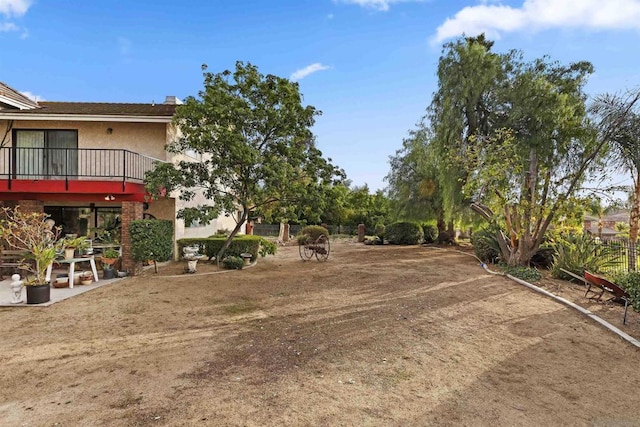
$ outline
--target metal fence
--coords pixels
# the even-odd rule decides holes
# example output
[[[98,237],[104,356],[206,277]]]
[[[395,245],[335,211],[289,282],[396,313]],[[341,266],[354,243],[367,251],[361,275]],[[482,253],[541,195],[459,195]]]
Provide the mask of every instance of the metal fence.
[[[280,224],[255,224],[253,230],[253,234],[265,237],[279,237]],[[331,235],[342,234],[346,234],[350,235],[357,234],[357,226],[327,226]],[[297,235],[304,226],[302,225],[290,225],[289,235],[293,236]]]
[[[609,249],[600,254],[607,263],[606,270],[610,272],[617,272],[638,271],[639,262],[638,257],[638,250],[637,245],[628,240],[620,239],[613,239],[609,240],[603,240],[601,244]]]
[[[47,180],[94,179],[132,181],[142,182],[146,173],[153,169],[156,159],[123,149],[92,149],[52,148],[2,147],[0,151],[0,179],[43,179]]]

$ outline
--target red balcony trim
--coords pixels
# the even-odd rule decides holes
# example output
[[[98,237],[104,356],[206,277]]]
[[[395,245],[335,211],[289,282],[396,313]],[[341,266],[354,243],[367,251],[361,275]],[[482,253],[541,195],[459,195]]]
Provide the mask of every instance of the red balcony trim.
[[[62,180],[0,180],[0,200],[28,200],[83,201],[104,202],[105,195],[114,195],[114,203],[124,201],[145,201],[146,192],[143,184],[127,182],[115,181],[73,180],[66,181]]]

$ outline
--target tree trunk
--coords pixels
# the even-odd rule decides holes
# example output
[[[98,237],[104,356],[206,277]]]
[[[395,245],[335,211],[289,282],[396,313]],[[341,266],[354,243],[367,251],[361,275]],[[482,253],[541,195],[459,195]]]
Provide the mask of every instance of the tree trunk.
[[[243,208],[243,213],[241,219],[237,222],[236,226],[227,239],[219,251],[216,256],[216,261],[218,266],[226,250],[237,233],[241,230],[242,226],[246,221],[248,217],[248,210],[245,208]]]
[[[629,254],[628,265],[629,271],[635,271],[637,266],[637,250],[636,245],[638,237],[640,214],[640,174],[639,174],[634,184],[634,188],[632,206],[630,213],[630,218],[629,223],[630,227],[629,232]]]

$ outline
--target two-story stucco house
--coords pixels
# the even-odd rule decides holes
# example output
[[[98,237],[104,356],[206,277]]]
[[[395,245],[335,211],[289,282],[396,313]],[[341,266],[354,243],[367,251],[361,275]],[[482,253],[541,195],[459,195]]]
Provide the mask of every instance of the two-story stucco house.
[[[145,173],[153,167],[154,161],[175,161],[174,157],[165,151],[165,145],[177,135],[172,120],[178,100],[170,95],[162,104],[102,103],[33,101],[19,92],[0,82],[0,201],[6,205],[19,204],[23,210],[43,211],[51,216],[63,229],[63,233],[91,234],[95,228],[115,219],[121,226],[120,242],[124,269],[135,270],[130,250],[130,241],[127,230],[131,221],[145,217],[174,220],[175,239],[210,235],[219,229],[232,229],[235,224],[231,217],[221,217],[205,227],[196,226],[186,227],[183,221],[176,219],[176,212],[185,205],[177,197],[149,202],[143,183]],[[195,199],[193,205],[205,202]]]

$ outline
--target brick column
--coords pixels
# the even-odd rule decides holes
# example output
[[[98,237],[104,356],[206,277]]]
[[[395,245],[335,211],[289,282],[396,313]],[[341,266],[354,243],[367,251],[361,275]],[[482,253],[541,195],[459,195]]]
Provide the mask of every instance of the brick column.
[[[44,213],[44,202],[37,200],[20,200],[17,204],[19,205],[22,212],[27,212]]]
[[[122,206],[121,225],[122,223],[121,239],[122,261],[122,270],[128,270],[132,276],[140,273],[142,269],[142,263],[134,261],[131,249],[131,239],[129,231],[129,226],[133,220],[139,220],[143,219],[143,202],[131,202],[123,201]]]

